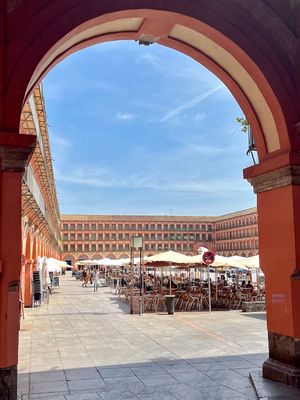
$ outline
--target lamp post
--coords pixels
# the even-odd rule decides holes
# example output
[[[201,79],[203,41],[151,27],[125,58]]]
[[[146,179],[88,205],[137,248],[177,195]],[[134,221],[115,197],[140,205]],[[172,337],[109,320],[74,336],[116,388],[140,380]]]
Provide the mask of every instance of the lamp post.
[[[133,257],[134,260],[134,250],[138,250],[139,251],[140,261],[140,287],[139,306],[139,315],[141,315],[143,311],[143,301],[142,297],[143,293],[143,284],[142,265],[142,261],[143,241],[143,237],[141,236],[132,236],[131,241],[131,242]]]

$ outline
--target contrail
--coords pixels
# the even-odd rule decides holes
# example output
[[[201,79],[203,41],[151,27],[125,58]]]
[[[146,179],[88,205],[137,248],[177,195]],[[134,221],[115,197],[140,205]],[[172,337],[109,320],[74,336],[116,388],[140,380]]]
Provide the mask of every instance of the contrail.
[[[224,86],[225,85],[221,84],[216,87],[209,90],[203,93],[189,101],[185,103],[174,109],[168,113],[159,121],[164,122],[165,122],[174,116],[177,115],[183,111],[188,109],[194,106],[198,103],[204,100],[210,96],[217,91],[224,87]]]

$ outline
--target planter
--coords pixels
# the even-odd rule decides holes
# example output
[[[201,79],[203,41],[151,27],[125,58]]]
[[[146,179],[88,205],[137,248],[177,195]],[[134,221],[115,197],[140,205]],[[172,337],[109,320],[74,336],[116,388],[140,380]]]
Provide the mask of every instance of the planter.
[[[175,310],[175,295],[166,295],[166,305],[168,314],[174,314]]]

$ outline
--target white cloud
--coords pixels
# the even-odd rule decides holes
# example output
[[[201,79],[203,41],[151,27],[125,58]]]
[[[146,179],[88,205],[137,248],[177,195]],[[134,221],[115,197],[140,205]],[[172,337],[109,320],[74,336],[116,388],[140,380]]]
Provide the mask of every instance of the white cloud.
[[[54,145],[66,147],[71,147],[72,145],[72,143],[65,139],[65,138],[51,134],[50,137],[52,144]]]
[[[160,122],[165,122],[181,113],[182,112],[193,107],[197,104],[203,101],[213,94],[225,86],[223,84],[219,84],[219,85],[213,88],[206,91],[198,96],[197,96],[189,101],[177,107],[169,112],[163,117],[160,120]]]
[[[201,113],[199,112],[198,111],[194,117],[194,120],[197,121],[201,121],[206,117],[205,113],[201,112]]]
[[[126,113],[118,112],[115,117],[117,120],[124,121],[131,121],[136,118],[136,115],[132,113]]]

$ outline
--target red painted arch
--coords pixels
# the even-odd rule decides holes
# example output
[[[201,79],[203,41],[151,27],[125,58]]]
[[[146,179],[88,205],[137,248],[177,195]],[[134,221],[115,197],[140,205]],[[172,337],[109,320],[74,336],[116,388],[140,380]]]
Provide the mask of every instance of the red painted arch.
[[[142,32],[160,36],[159,43],[176,49],[194,58],[215,73],[229,88],[244,111],[253,128],[261,161],[267,157],[267,152],[263,133],[259,121],[251,103],[242,89],[237,83],[229,71],[225,71],[220,65],[197,49],[168,36],[171,24],[180,24],[201,33],[234,56],[255,81],[272,113],[279,136],[280,147],[275,153],[289,151],[300,148],[300,138],[295,133],[294,123],[297,119],[295,89],[291,75],[292,66],[290,61],[293,41],[287,28],[281,27],[282,33],[291,44],[286,54],[283,46],[279,46],[272,34],[272,28],[250,16],[246,9],[236,4],[232,7],[220,0],[212,1],[208,4],[203,1],[192,2],[187,1],[147,0],[102,1],[92,0],[86,1],[70,0],[67,4],[57,0],[53,0],[43,4],[36,0],[25,0],[15,8],[11,7],[7,22],[8,32],[8,39],[5,89],[6,93],[3,110],[2,125],[4,130],[17,132],[22,103],[36,82],[58,62],[72,52],[92,44],[117,39],[137,39]],[[146,18],[137,31],[126,31],[97,36],[90,35],[80,42],[69,46],[56,56],[49,66],[41,67],[42,63],[72,37],[100,24],[119,19],[138,17]],[[22,30],[17,28],[21,22],[22,17]],[[260,40],[254,42],[253,36]]]

